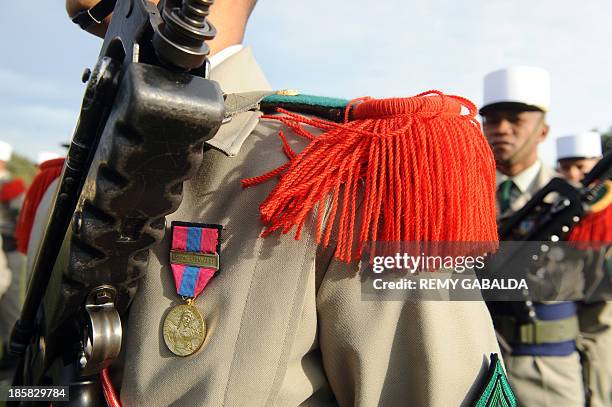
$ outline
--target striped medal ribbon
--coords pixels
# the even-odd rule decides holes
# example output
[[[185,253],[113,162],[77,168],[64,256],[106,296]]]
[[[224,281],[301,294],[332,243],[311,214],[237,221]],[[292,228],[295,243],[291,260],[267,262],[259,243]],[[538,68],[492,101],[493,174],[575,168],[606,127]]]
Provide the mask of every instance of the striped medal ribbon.
[[[197,308],[194,304],[197,297],[204,289],[215,274],[219,271],[220,265],[219,255],[222,225],[193,223],[172,221],[171,233],[172,239],[170,254],[170,263],[175,283],[177,293],[184,302],[175,306],[166,314],[163,325],[163,333],[165,344],[171,352],[178,356],[189,356],[198,351],[204,342],[206,335],[206,322]]]

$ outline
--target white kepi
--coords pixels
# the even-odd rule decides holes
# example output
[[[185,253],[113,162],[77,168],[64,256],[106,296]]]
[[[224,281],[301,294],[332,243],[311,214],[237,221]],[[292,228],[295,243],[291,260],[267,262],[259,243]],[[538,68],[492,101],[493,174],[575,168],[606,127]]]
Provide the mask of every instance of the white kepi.
[[[13,149],[11,145],[3,141],[0,141],[0,161],[3,161],[8,162],[10,159],[12,155]]]
[[[557,160],[572,158],[591,158],[600,157],[602,153],[601,135],[596,132],[591,131],[577,134],[572,134],[559,137],[556,141],[557,151]]]
[[[497,70],[486,75],[484,79],[484,99],[481,114],[491,107],[496,106],[502,107],[507,104],[522,105],[529,110],[539,110],[545,112],[549,110],[551,98],[551,82],[550,73],[543,68],[530,66],[514,66],[503,69]]]

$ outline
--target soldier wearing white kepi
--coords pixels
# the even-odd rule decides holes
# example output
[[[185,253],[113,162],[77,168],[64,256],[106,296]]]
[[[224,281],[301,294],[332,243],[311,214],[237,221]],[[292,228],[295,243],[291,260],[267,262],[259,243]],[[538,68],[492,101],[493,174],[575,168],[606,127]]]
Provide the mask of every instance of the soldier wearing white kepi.
[[[557,159],[559,172],[567,179],[573,182],[580,182],[584,177],[596,164],[601,159],[602,153],[602,146],[600,133],[591,131],[578,134],[567,135],[557,138],[556,142],[557,150]]]
[[[494,153],[497,169],[496,178],[497,190],[498,222],[502,222],[525,205],[531,197],[557,174],[541,162],[538,156],[538,145],[545,140],[549,131],[546,115],[550,105],[550,74],[542,68],[525,66],[516,66],[489,73],[484,79],[484,104],[480,111],[483,121],[484,132]],[[498,332],[512,349],[504,355],[509,378],[520,404],[527,406],[584,406],[584,389],[579,355],[576,349],[578,326],[575,302],[563,302],[552,304],[534,304],[535,318],[529,319],[522,315],[493,311],[493,318]],[[555,341],[536,339],[547,336],[551,329],[557,333]],[[543,334],[529,337],[521,334],[527,330]]]
[[[612,304],[603,301],[592,303],[579,303],[580,336],[577,344],[585,356],[584,369],[590,395],[590,407],[612,406]],[[574,183],[579,183],[584,177],[596,164],[602,156],[602,149],[601,136],[593,131],[576,134],[571,134],[560,137],[556,140],[558,168],[565,178]]]

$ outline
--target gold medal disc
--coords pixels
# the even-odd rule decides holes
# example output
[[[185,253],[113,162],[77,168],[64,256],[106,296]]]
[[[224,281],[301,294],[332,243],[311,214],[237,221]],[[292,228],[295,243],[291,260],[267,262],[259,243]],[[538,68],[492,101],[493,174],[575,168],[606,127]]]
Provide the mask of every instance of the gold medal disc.
[[[206,334],[206,323],[197,308],[189,304],[182,304],[172,308],[166,316],[163,325],[163,334],[166,345],[171,352],[178,356],[188,356],[194,354],[203,344]]]

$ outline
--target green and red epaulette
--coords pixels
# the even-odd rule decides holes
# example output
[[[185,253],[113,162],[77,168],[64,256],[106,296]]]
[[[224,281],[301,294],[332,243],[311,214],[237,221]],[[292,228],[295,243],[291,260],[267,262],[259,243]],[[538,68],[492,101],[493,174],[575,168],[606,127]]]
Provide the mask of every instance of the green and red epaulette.
[[[268,113],[261,118],[281,122],[297,136],[309,140],[309,144],[299,153],[293,151],[283,131],[279,131],[282,147],[289,160],[282,166],[259,176],[242,180],[243,186],[247,188],[279,176],[279,182],[260,206],[261,219],[266,226],[263,237],[275,231],[287,233],[295,227],[298,240],[306,220],[315,215],[316,242],[328,247],[333,239],[336,258],[347,263],[360,258],[365,242],[395,242],[406,241],[491,242],[487,251],[496,250],[498,238],[495,217],[495,165],[492,153],[475,117],[477,110],[473,103],[464,98],[435,91],[429,91],[409,98],[374,99],[367,97],[350,100],[319,97],[288,92],[261,93],[257,102],[252,99],[256,94],[226,95],[226,108],[229,113],[242,111],[250,105]],[[316,136],[308,129],[317,128],[323,132]]]

